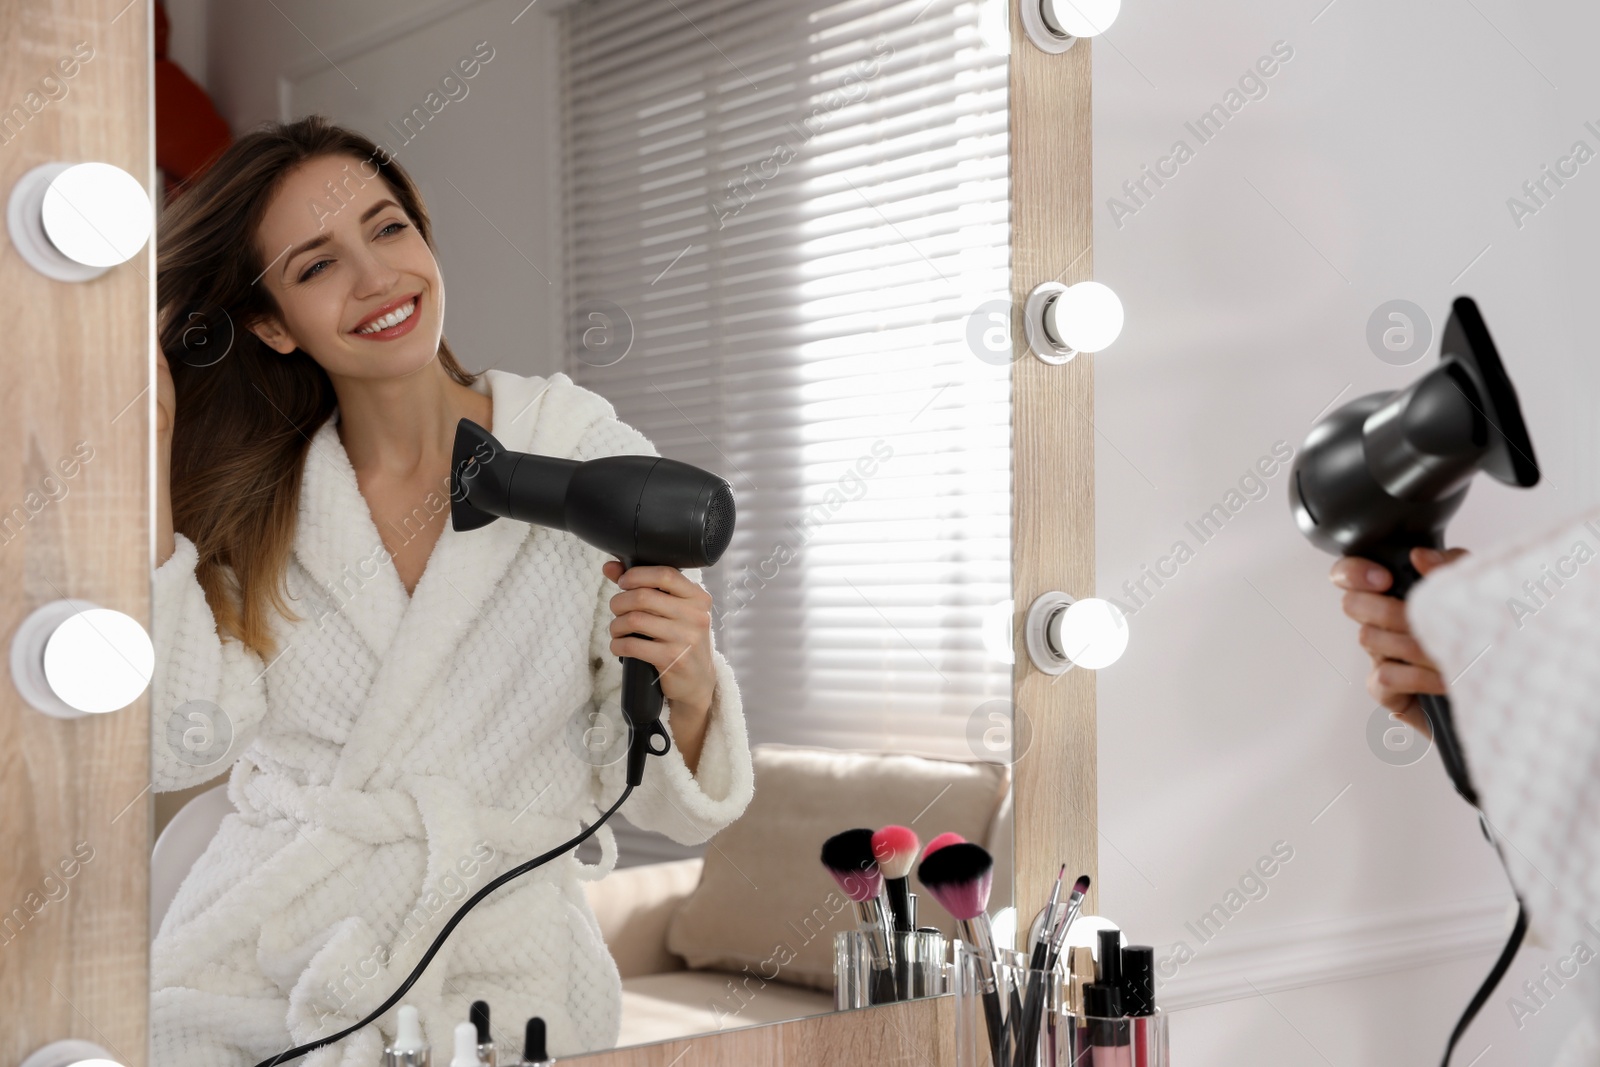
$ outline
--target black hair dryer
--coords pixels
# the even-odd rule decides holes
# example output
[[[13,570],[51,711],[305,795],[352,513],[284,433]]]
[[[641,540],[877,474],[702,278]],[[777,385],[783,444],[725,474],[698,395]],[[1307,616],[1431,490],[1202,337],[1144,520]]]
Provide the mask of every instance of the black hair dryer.
[[[457,532],[476,529],[504,517],[565,531],[618,558],[626,568],[645,564],[694,569],[714,564],[728,547],[736,524],[733,490],[723,478],[691,465],[658,456],[619,455],[582,462],[506,450],[485,428],[462,418],[454,444],[451,473],[452,524]],[[641,784],[647,755],[664,755],[670,742],[660,722],[663,700],[658,670],[646,661],[623,656],[622,710],[632,730],[626,779],[632,787]]]
[[[1473,476],[1480,470],[1506,484],[1526,488],[1537,484],[1539,473],[1514,389],[1473,299],[1458,296],[1442,336],[1440,363],[1406,389],[1360,397],[1338,409],[1314,427],[1293,463],[1289,501],[1299,529],[1316,546],[1334,554],[1366,558],[1385,566],[1394,577],[1388,595],[1404,599],[1420,576],[1408,558],[1412,547],[1444,548],[1444,528],[1464,500]],[[1460,795],[1476,807],[1477,801],[1456,736],[1448,699],[1421,694],[1420,701],[1447,772]]]

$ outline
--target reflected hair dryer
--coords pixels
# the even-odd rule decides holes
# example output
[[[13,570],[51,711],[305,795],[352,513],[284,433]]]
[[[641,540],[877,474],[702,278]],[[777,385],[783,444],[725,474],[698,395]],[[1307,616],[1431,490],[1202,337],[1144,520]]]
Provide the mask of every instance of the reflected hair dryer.
[[[584,462],[509,451],[484,428],[464,418],[458,424],[451,466],[451,516],[455,531],[474,530],[504,517],[571,533],[588,544],[616,556],[626,569],[643,564],[695,569],[714,564],[728,547],[736,524],[733,490],[724,479],[694,466],[658,456],[619,455]],[[671,742],[660,722],[663,700],[658,670],[647,661],[622,656],[621,706],[631,730],[627,772],[628,785],[640,785],[647,755],[664,755]]]
[[[1289,493],[1294,517],[1302,533],[1316,546],[1333,554],[1367,558],[1387,568],[1394,577],[1387,595],[1404,599],[1420,576],[1408,558],[1413,547],[1443,549],[1445,525],[1462,504],[1474,475],[1481,471],[1506,484],[1526,488],[1538,483],[1539,472],[1515,391],[1473,299],[1457,297],[1442,338],[1439,364],[1404,390],[1360,396],[1315,425],[1294,462]],[[1456,735],[1449,700],[1442,696],[1418,695],[1451,782],[1465,800],[1478,805]]]

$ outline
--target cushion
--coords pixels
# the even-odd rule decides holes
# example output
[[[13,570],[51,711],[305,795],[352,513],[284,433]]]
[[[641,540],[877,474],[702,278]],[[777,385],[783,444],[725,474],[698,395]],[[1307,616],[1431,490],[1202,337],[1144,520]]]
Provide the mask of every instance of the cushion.
[[[672,915],[699,882],[702,862],[698,857],[685,860],[614,869],[604,878],[583,883],[584,892],[622,979],[684,970],[683,961],[666,951],[666,933]]]
[[[693,968],[718,970],[828,990],[833,986],[833,940],[835,932],[855,927],[855,910],[819,861],[822,843],[845,828],[907,824],[925,841],[947,830],[988,846],[1003,801],[1009,797],[1009,773],[1004,765],[763,744],[753,749],[755,795],[744,815],[710,840],[699,885],[671,918],[666,946]],[[1011,903],[1010,827],[995,835],[1007,845],[997,856],[993,909]],[[919,888],[913,875],[912,890],[918,893],[918,925],[939,927],[950,937],[954,924],[935,901]]]

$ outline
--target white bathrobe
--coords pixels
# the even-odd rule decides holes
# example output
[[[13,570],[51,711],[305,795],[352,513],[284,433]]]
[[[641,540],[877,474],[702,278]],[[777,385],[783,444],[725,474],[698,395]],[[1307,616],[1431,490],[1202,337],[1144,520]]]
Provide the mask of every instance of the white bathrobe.
[[[466,534],[445,527],[411,598],[392,566],[331,419],[314,437],[306,463],[287,586],[298,622],[278,620],[270,663],[220,637],[195,575],[196,547],[185,537],[154,578],[153,780],[156,790],[176,790],[210,779],[233,760],[228,794],[236,807],[176,895],[152,946],[152,1061],[162,1067],[244,1067],[359,1020],[396,989],[461,902],[496,875],[568,839],[615,801],[625,785],[625,760],[596,755],[585,730],[619,724],[620,662],[609,650],[613,584],[601,573],[608,556],[570,535],[505,519]],[[544,1016],[554,1055],[612,1046],[619,1032],[620,980],[579,883],[603,875],[616,861],[615,841],[601,830],[601,861],[591,868],[568,854],[496,891],[463,921],[403,1002],[418,1006],[437,1063],[449,1057],[452,1030],[474,998],[490,1002],[502,1046],[516,1047],[525,1017]],[[715,651],[716,689],[697,775],[691,775],[677,749],[650,759],[643,785],[622,809],[630,822],[687,844],[703,841],[745,810],[754,782],[739,691],[726,659]],[[580,460],[615,454],[658,454],[640,433],[618,420],[609,402],[559,373],[546,381],[490,370],[476,387],[493,398],[492,431],[509,449]],[[379,1023],[303,1061],[313,1067],[374,1067],[395,1025],[392,1010]],[[225,756],[204,767],[182,738],[214,704],[233,741]],[[448,503],[444,486],[427,511]]]
[[[1483,1012],[1509,1011],[1520,1026],[1538,1025],[1557,997],[1570,998],[1564,1009],[1584,1003],[1591,1018],[1573,1032],[1557,1062],[1564,1067],[1600,1067],[1600,1041],[1593,1017],[1600,1008],[1600,512],[1592,512],[1513,545],[1467,557],[1425,579],[1411,595],[1407,613],[1414,632],[1447,681],[1462,746],[1485,815],[1501,837],[1510,874],[1529,911],[1529,941],[1551,951],[1560,984],[1546,979],[1545,994],[1537,997],[1509,984],[1498,990]]]

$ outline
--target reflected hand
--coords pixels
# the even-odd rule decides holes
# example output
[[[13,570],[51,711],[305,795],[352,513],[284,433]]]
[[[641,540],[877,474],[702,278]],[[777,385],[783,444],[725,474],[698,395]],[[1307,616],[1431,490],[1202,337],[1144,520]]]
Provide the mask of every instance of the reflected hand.
[[[712,652],[711,621],[712,596],[675,567],[638,565],[624,571],[622,564],[614,560],[604,563],[604,575],[623,589],[608,602],[616,617],[610,624],[612,654],[647,661],[660,671],[662,692],[667,701],[673,738],[692,774],[695,770],[706,730],[716,682]]]
[[[156,351],[156,398],[157,402],[156,425],[158,440],[170,442],[175,416],[175,388],[167,359],[158,347]]]
[[[1333,583],[1346,591],[1341,605],[1346,616],[1361,624],[1359,642],[1372,658],[1373,667],[1367,678],[1367,691],[1380,704],[1412,728],[1431,738],[1431,734],[1417,694],[1448,695],[1443,677],[1412,634],[1404,601],[1383,594],[1392,584],[1392,573],[1377,563],[1353,556],[1336,561],[1329,575]],[[1410,560],[1423,577],[1467,554],[1465,549],[1434,550],[1412,549]]]

